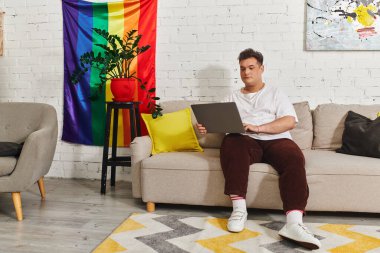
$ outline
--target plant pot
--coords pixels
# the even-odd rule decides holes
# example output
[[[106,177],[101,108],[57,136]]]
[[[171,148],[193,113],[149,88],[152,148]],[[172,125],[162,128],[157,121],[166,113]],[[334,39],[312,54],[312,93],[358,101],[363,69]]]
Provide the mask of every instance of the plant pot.
[[[115,79],[112,79],[110,85],[111,91],[114,97],[113,100],[116,101],[123,102],[127,102],[134,101],[134,97],[136,84],[136,80],[132,78],[119,78]]]

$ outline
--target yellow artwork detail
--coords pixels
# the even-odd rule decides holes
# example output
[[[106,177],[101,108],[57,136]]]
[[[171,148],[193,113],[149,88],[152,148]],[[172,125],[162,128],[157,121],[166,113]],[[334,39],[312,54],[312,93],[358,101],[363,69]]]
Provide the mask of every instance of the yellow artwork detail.
[[[238,233],[232,233],[209,239],[195,241],[204,247],[216,253],[241,253],[246,252],[230,246],[228,245],[230,244],[241,241],[250,239],[261,235],[259,232],[254,232],[245,228],[242,232]],[[227,219],[212,218],[207,221],[214,226],[223,230],[227,231]]]
[[[367,5],[369,6],[364,6],[362,3],[361,5],[357,7],[354,11],[357,15],[357,19],[359,23],[366,27],[367,27],[371,26],[374,22],[375,20],[373,16],[368,13],[368,11],[372,12],[373,13],[377,13],[378,10],[376,6],[372,4]]]
[[[351,228],[355,226],[351,225],[331,224],[327,224],[320,227],[319,228],[323,230],[343,236],[354,240],[353,242],[328,250],[329,252],[334,253],[341,253],[345,252],[356,253],[363,253],[375,249],[380,248],[380,239],[349,230]]]

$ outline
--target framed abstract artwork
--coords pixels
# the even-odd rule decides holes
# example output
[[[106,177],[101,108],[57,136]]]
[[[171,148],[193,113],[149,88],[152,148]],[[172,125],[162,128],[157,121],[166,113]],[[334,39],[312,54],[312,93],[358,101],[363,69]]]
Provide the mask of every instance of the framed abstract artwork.
[[[306,50],[380,50],[380,0],[307,0]]]

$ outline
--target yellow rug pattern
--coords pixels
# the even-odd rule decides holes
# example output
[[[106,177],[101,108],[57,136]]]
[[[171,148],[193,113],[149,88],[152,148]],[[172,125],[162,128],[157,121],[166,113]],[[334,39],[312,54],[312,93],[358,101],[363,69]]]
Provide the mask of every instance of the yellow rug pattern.
[[[270,221],[248,220],[246,224],[246,229],[239,233],[231,233],[227,231],[227,220],[213,217],[193,217],[173,215],[161,215],[149,213],[143,214],[133,214],[118,227],[95,249],[93,253],[166,253],[184,253],[188,252],[205,253],[241,253],[245,252],[266,253],[292,253],[311,252],[293,243],[282,239],[277,233],[285,223],[277,221]],[[312,252],[320,253],[324,252],[339,253],[380,253],[380,226],[374,226],[316,223],[305,223],[309,228],[322,243],[322,248]]]

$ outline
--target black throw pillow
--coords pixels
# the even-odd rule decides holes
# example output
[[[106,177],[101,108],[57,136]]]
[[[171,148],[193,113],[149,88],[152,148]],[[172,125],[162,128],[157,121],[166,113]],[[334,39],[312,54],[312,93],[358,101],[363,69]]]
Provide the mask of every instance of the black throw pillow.
[[[0,157],[11,156],[16,156],[20,155],[23,145],[24,144],[20,144],[11,142],[0,142]]]
[[[342,147],[335,152],[353,155],[373,157],[380,158],[380,117],[374,120],[368,118],[355,112],[349,111],[347,116],[345,120],[345,127],[342,138]]]

